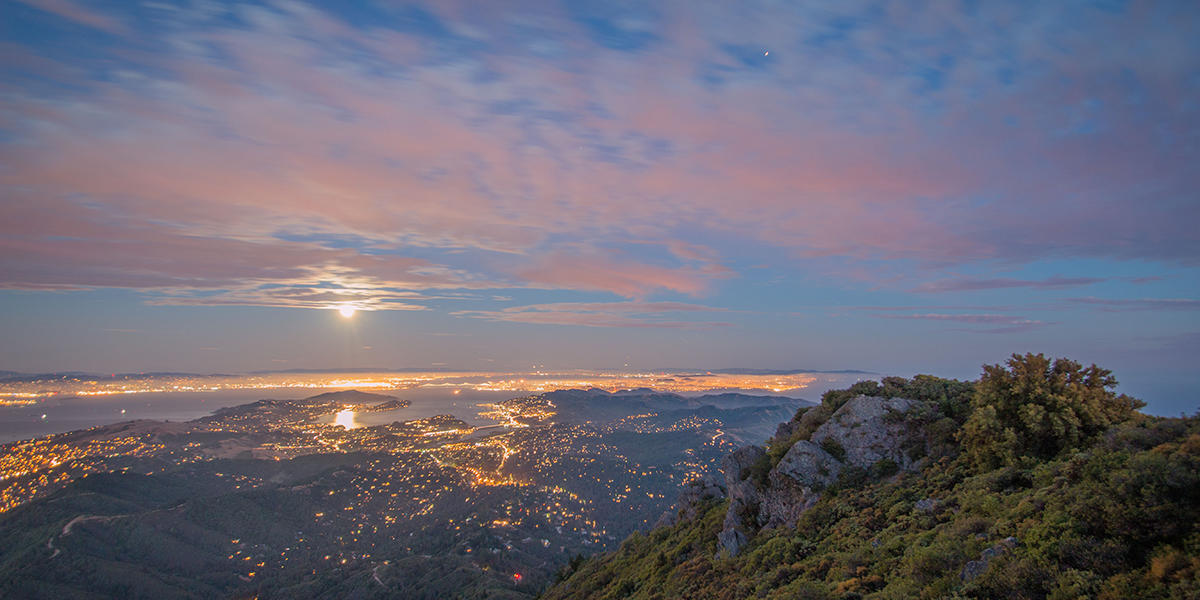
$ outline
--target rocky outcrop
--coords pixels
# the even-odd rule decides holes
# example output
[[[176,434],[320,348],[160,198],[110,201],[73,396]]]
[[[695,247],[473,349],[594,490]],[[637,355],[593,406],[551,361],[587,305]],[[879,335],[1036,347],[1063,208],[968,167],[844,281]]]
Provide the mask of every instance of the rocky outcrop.
[[[751,470],[765,455],[765,450],[761,447],[752,445],[741,448],[722,459],[722,469],[725,479],[725,486],[730,502],[723,525],[722,530],[718,535],[719,545],[731,555],[736,555],[748,540],[748,528],[750,516],[758,514],[760,501],[757,483],[750,478]]]
[[[751,476],[753,466],[763,459],[766,450],[757,446],[742,447],[722,462],[729,504],[722,530],[718,536],[720,547],[734,556],[743,548],[757,528],[794,527],[800,515],[818,500],[823,489],[836,482],[840,473],[848,467],[869,468],[882,460],[892,460],[899,468],[910,470],[918,467],[904,450],[909,434],[900,417],[917,403],[908,399],[859,396],[848,401],[832,414],[826,422],[817,427],[809,439],[795,442],[767,475],[765,482]],[[795,422],[779,426],[775,441],[788,440],[799,428]]]
[[[815,489],[823,488],[835,482],[843,464],[828,452],[812,441],[799,441],[792,446],[771,472],[769,476],[775,483],[787,477],[804,487]]]
[[[768,474],[768,486],[760,495],[757,523],[760,527],[793,527],[800,515],[819,499],[821,490],[836,481],[842,465],[837,459],[817,445],[809,441],[799,441],[792,446],[780,461]]]
[[[965,583],[974,580],[986,571],[991,560],[1008,552],[1016,548],[1019,544],[1019,540],[1014,537],[1008,537],[995,545],[983,551],[979,560],[969,561],[964,567],[960,575],[961,580]]]
[[[743,527],[730,527],[726,526],[722,531],[718,533],[718,539],[719,547],[727,552],[731,556],[736,556],[740,551],[748,542],[748,537]]]
[[[800,423],[793,418],[792,420],[782,422],[778,425],[775,433],[772,437],[772,439],[779,440],[785,440],[790,439],[793,434],[799,429]]]
[[[765,454],[765,450],[761,446],[751,445],[740,448],[722,459],[721,468],[724,475],[726,488],[730,488],[736,483],[746,479],[750,468],[754,466]]]
[[[918,501],[914,504],[914,509],[919,512],[930,514],[936,512],[940,505],[940,502],[934,498],[925,498]]]
[[[726,488],[708,476],[692,480],[684,484],[674,507],[664,512],[655,525],[656,528],[672,526],[680,522],[693,519],[697,516],[699,511],[698,507],[707,500],[722,498],[726,497]]]
[[[846,464],[867,468],[883,459],[893,460],[901,469],[911,469],[914,463],[901,448],[906,436],[904,423],[890,415],[901,415],[915,405],[914,401],[902,398],[886,398],[859,396],[848,401],[835,412],[828,421],[819,427],[810,438],[815,444],[835,444],[844,450],[843,460]]]

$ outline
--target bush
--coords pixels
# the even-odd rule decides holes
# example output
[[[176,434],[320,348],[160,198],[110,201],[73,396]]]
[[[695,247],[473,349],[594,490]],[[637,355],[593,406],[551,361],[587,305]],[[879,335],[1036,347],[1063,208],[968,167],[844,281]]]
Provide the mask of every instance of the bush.
[[[1046,459],[1055,457],[1067,450],[1084,447],[1110,426],[1128,419],[1144,404],[1124,394],[1118,395],[1108,389],[1117,384],[1109,371],[1093,365],[1083,369],[1079,363],[1065,359],[1050,360],[1041,354],[1013,355],[1007,362],[1008,368],[998,365],[987,365],[975,389],[974,408],[958,437],[968,455],[977,466],[988,469],[1013,464],[1023,457]]]
[[[845,460],[846,452],[843,446],[835,439],[831,437],[828,437],[821,441],[820,446],[823,450],[838,460],[843,461]]]
[[[877,479],[887,477],[896,474],[899,470],[899,465],[891,459],[887,458],[883,458],[870,466],[869,473],[872,478]]]

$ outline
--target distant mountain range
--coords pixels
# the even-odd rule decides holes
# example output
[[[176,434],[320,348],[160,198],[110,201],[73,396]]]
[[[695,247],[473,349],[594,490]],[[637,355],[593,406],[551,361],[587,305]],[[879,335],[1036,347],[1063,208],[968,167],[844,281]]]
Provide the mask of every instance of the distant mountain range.
[[[349,373],[482,372],[478,370],[439,367],[433,368],[419,368],[411,367],[395,368],[374,367],[334,369],[319,368],[307,369],[259,370],[242,373],[199,373],[170,371],[113,373],[96,373],[81,371],[71,371],[32,373],[6,370],[0,370],[0,383],[18,383],[67,379],[104,380],[120,379],[133,380],[173,377],[233,377],[247,375],[298,374]],[[714,369],[672,368],[668,369],[626,369],[626,371],[643,371],[673,373],[684,375],[691,374],[754,375],[792,375],[810,373],[851,375],[855,374],[870,375],[877,374],[871,371],[852,369],[831,370],[809,369],[762,369],[736,368]],[[620,369],[596,369],[597,372],[620,372]],[[545,371],[551,373],[558,371],[570,371],[570,369]]]

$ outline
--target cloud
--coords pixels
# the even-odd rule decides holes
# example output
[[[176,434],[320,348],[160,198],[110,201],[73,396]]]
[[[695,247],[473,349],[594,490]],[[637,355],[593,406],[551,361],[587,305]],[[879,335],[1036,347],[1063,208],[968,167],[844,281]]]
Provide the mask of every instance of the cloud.
[[[1200,310],[1200,300],[1183,298],[1172,298],[1108,299],[1092,297],[1069,298],[1067,301],[1081,305],[1097,307],[1101,310],[1109,312],[1136,311],[1185,310]]]
[[[409,304],[398,294],[431,290],[528,288],[582,290],[642,300],[655,295],[704,296],[735,275],[736,258],[754,252],[795,258],[788,269],[808,274],[883,272],[930,292],[1015,288],[1052,289],[1096,283],[1092,278],[946,279],[943,270],[984,261],[1012,265],[1057,258],[1167,261],[1193,266],[1199,256],[1196,151],[1172,132],[1195,131],[1198,119],[1179,83],[1198,66],[1193,16],[1161,20],[1154,9],[1122,16],[1043,3],[1026,7],[979,6],[974,16],[945,5],[875,13],[852,1],[832,6],[661,7],[582,2],[536,11],[465,8],[452,4],[379,11],[367,18],[321,4],[180,7],[133,31],[139,19],[93,13],[63,0],[35,3],[53,15],[114,34],[56,50],[34,39],[6,44],[0,105],[0,280],[18,289],[132,288],[154,292],[156,301],[321,304],[333,296],[323,285],[373,291],[378,306]],[[280,301],[271,286],[309,291]]]
[[[107,15],[97,13],[68,0],[16,0],[46,12],[51,13],[75,23],[100,30],[113,35],[127,35],[129,30],[122,22]]]
[[[987,325],[1000,326],[987,329],[961,329],[975,333],[1018,333],[1040,328],[1054,324],[1042,321],[1029,319],[1017,316],[996,314],[962,314],[940,313],[919,313],[915,314],[883,314],[873,315],[879,318],[907,320],[922,320],[971,324],[976,325]]]
[[[336,286],[319,287],[312,285],[277,286],[273,285],[221,291],[214,293],[206,293],[188,289],[162,290],[159,295],[151,298],[148,303],[155,305],[194,306],[260,306],[290,308],[335,309],[349,306],[359,310],[402,310],[406,311],[427,310],[425,305],[412,303],[430,299],[419,294],[404,291]]]
[[[915,292],[943,292],[970,291],[1013,288],[1055,289],[1084,286],[1107,281],[1103,278],[1085,277],[1062,277],[1057,276],[1039,280],[1029,280],[1006,278],[982,279],[961,278],[933,281],[924,283],[911,290]]]
[[[927,313],[923,314],[891,315],[880,315],[881,318],[927,320],[948,321],[968,323],[991,324],[999,323],[1006,324],[1024,323],[1026,320],[1007,315],[989,314],[956,314],[934,313]]]
[[[580,255],[559,253],[546,256],[533,265],[518,270],[514,273],[521,279],[535,285],[543,285],[554,288],[605,291],[628,297],[642,297],[655,290],[666,290],[695,296],[705,291],[713,278],[727,276],[727,272],[689,267],[663,267],[631,261],[614,259],[600,254],[588,254]]]
[[[672,320],[667,315],[679,313],[693,313],[722,312],[722,309],[688,303],[627,301],[606,303],[554,303],[509,307],[501,310],[485,311],[456,311],[454,315],[488,320],[532,324],[569,325],[591,327],[639,328],[702,328],[726,326],[724,322]]]
[[[656,32],[662,28],[658,15],[650,6],[639,2],[620,2],[582,0],[566,4],[572,19],[579,24],[594,42],[608,49],[631,52],[643,50],[660,38]]]

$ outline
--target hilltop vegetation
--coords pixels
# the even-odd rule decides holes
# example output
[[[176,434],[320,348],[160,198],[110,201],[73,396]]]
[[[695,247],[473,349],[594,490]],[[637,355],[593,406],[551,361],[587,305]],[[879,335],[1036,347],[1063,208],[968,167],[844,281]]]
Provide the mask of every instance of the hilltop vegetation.
[[[725,475],[731,498],[694,496],[675,524],[631,536],[613,553],[571,562],[544,598],[773,598],[784,599],[933,598],[1200,598],[1200,418],[1160,418],[1139,413],[1140,402],[1111,391],[1116,382],[1108,370],[1033,354],[1013,357],[1004,365],[989,365],[976,383],[921,376],[860,383],[825,394],[819,407],[801,409],[762,450],[741,454],[755,459],[737,476]],[[882,417],[881,431],[889,431],[902,454],[862,467],[851,465],[837,439],[827,435],[818,445],[842,467],[831,484],[806,486],[794,525],[760,526],[741,486],[751,486],[756,497],[768,498],[780,484],[780,464],[796,444],[813,444],[810,438],[856,398],[859,403],[909,407]],[[730,531],[731,519],[749,535],[743,545],[718,542],[718,536]],[[730,508],[744,505],[748,513],[732,515]]]

